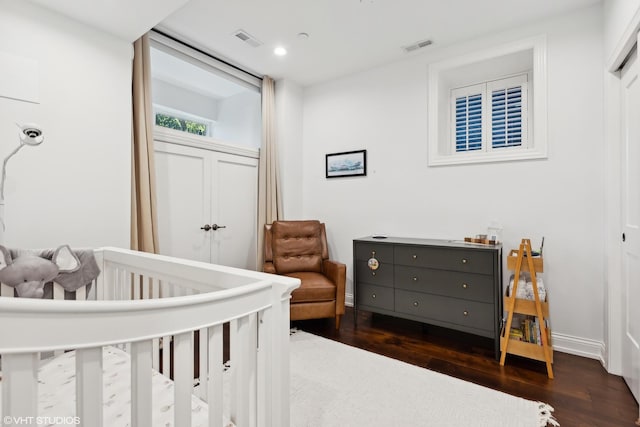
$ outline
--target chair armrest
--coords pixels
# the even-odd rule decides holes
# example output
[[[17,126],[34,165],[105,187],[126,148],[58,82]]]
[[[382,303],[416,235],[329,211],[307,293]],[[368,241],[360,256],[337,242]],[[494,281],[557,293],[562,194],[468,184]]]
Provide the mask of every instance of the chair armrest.
[[[345,310],[345,297],[346,275],[346,265],[337,261],[327,260],[323,260],[323,269],[324,273],[336,286],[336,314],[344,314]]]
[[[263,272],[274,274],[277,274],[276,271],[275,267],[273,263],[274,262],[267,261],[269,262],[264,262],[263,268]]]

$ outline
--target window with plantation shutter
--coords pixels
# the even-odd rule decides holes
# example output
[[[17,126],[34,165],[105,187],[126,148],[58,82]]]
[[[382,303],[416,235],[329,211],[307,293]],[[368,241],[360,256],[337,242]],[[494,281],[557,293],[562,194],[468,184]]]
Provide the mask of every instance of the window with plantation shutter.
[[[491,120],[489,141],[492,149],[502,149],[512,147],[526,147],[527,143],[528,116],[527,99],[527,75],[525,74],[503,79],[487,82],[487,91],[491,93]]]
[[[522,128],[521,125],[521,87],[496,90],[492,91],[492,147],[497,148],[509,146],[517,146],[521,145]]]
[[[527,74],[514,76],[451,90],[452,118],[452,140],[455,153],[461,153],[486,152],[494,150],[514,149],[527,146],[528,121],[527,92]]]
[[[455,143],[457,152],[478,150],[482,148],[482,94],[475,94],[475,95],[456,97],[455,104]]]

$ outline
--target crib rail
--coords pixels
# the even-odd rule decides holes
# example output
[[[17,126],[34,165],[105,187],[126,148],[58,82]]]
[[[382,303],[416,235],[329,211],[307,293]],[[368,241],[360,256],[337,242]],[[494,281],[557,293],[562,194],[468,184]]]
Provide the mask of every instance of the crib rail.
[[[0,354],[2,358],[2,413],[5,424],[8,416],[19,421],[38,416],[38,369],[42,352],[75,350],[76,384],[76,416],[82,425],[103,426],[103,385],[102,366],[104,346],[114,345],[125,349],[131,355],[131,426],[152,426],[151,378],[154,368],[174,380],[174,426],[190,426],[195,364],[199,373],[197,395],[208,403],[208,426],[223,426],[223,407],[228,407],[230,420],[237,426],[289,426],[288,332],[290,292],[300,284],[296,279],[115,248],[105,248],[94,251],[103,274],[92,284],[93,299],[86,300],[87,291],[82,289],[76,301],[60,300],[47,301],[16,298],[0,298]],[[227,322],[230,326],[231,379],[227,402],[223,397],[223,326]],[[199,350],[194,359],[196,330]]]

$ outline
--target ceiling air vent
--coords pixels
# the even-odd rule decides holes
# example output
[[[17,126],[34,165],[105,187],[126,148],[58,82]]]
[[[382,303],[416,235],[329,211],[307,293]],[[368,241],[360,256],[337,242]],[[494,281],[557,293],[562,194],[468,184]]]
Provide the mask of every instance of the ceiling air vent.
[[[234,36],[253,47],[257,47],[263,44],[263,43],[258,40],[254,37],[249,34],[245,31],[241,29],[233,33]]]
[[[403,47],[403,50],[408,53],[412,52],[430,45],[432,44],[432,40],[423,40],[425,41],[420,41],[411,45]]]

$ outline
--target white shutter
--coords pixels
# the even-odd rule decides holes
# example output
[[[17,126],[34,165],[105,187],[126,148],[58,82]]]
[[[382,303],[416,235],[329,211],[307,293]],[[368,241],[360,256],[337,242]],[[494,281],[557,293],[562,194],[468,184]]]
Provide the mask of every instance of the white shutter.
[[[489,140],[491,149],[500,149],[512,147],[527,147],[528,113],[527,74],[516,76],[487,83],[487,92],[491,94],[490,102],[491,106],[490,133]]]
[[[484,84],[454,89],[451,93],[452,119],[452,133],[453,151],[457,153],[482,150],[483,146],[483,136],[486,125],[483,124],[484,116],[483,112],[486,95],[486,89]]]

